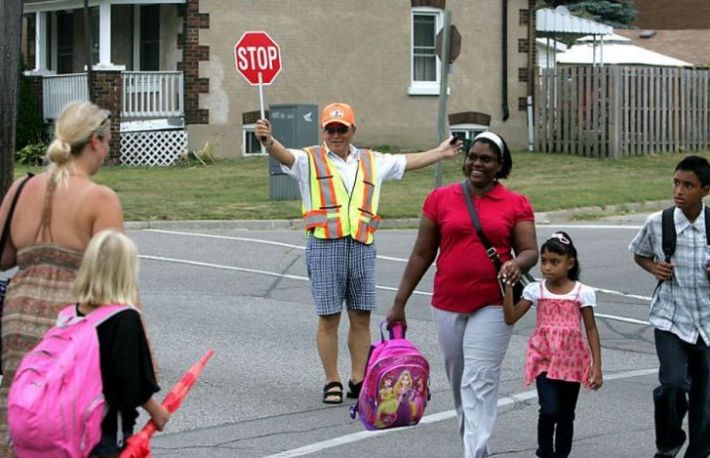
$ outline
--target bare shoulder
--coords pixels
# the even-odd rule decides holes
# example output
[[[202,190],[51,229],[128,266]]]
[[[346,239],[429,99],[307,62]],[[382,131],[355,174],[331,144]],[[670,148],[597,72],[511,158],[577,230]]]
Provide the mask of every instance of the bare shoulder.
[[[119,198],[115,191],[108,187],[103,185],[93,184],[85,196],[85,207],[88,212],[88,216],[91,223],[92,229],[91,233],[94,234],[104,229],[110,229],[123,230],[123,213],[121,203]]]

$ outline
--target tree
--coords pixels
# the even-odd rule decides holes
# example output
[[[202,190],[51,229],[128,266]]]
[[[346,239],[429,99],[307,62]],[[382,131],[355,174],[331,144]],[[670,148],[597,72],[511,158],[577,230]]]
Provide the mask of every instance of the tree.
[[[589,19],[615,27],[622,28],[629,28],[632,22],[636,20],[638,13],[633,4],[632,0],[537,0],[537,8],[554,8],[558,6],[564,6],[568,8],[573,15]]]
[[[17,118],[19,73],[23,0],[1,0],[0,5],[0,56],[1,61],[0,70],[0,192],[3,196],[13,181],[14,167],[15,134]]]

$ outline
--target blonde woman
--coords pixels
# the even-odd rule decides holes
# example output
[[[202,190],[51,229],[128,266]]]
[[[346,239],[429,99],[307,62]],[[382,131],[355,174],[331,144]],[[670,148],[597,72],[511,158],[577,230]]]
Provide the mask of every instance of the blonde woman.
[[[11,456],[7,444],[7,393],[17,367],[24,354],[35,346],[47,330],[54,324],[58,311],[72,299],[70,291],[84,251],[93,235],[104,229],[123,230],[123,213],[118,197],[111,189],[93,183],[91,178],[98,170],[108,155],[111,138],[109,112],[89,102],[73,102],[66,107],[56,120],[55,137],[47,151],[48,170],[30,179],[20,195],[12,221],[9,240],[3,250],[0,269],[5,270],[17,266],[18,270],[9,285],[2,314],[2,359],[3,377],[0,389],[0,456]],[[10,204],[17,190],[19,180],[11,186],[0,207],[0,227],[4,226]]]
[[[128,309],[109,318],[97,327],[103,387],[108,409],[102,423],[102,439],[94,448],[90,456],[103,458],[118,456],[132,432],[138,415],[137,406],[143,406],[161,431],[169,418],[169,412],[151,396],[160,389],[157,384],[147,339],[139,312],[133,308],[138,299],[137,285],[138,265],[137,251],[133,242],[124,235],[111,229],[97,233],[87,247],[72,292],[77,301],[77,315],[84,316],[105,305],[126,305]]]

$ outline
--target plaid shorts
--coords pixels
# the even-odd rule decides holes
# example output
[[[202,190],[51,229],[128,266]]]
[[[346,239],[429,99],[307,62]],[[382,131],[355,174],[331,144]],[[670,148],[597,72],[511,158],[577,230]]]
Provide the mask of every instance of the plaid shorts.
[[[306,265],[311,285],[311,290],[315,304],[316,314],[320,316],[331,315],[341,313],[344,301],[348,309],[370,311],[374,310],[376,306],[375,277],[375,265],[376,253],[375,244],[367,245],[354,240],[350,236],[337,239],[318,239],[309,233],[306,246]]]

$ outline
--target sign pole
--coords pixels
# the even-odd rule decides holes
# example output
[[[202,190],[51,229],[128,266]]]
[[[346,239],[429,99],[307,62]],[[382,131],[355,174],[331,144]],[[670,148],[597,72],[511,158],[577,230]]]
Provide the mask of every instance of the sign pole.
[[[265,119],[264,103],[263,88],[263,79],[262,74],[260,71],[258,74],[259,100],[260,98],[260,115],[261,119]]]
[[[450,43],[451,15],[451,11],[445,11],[442,37],[441,60],[440,86],[439,97],[438,122],[438,130],[439,142],[443,142],[448,137],[447,130],[447,122],[446,118],[447,106],[448,77],[449,67],[449,51]],[[443,163],[440,161],[436,163],[435,172],[435,187],[440,187],[442,183]]]

